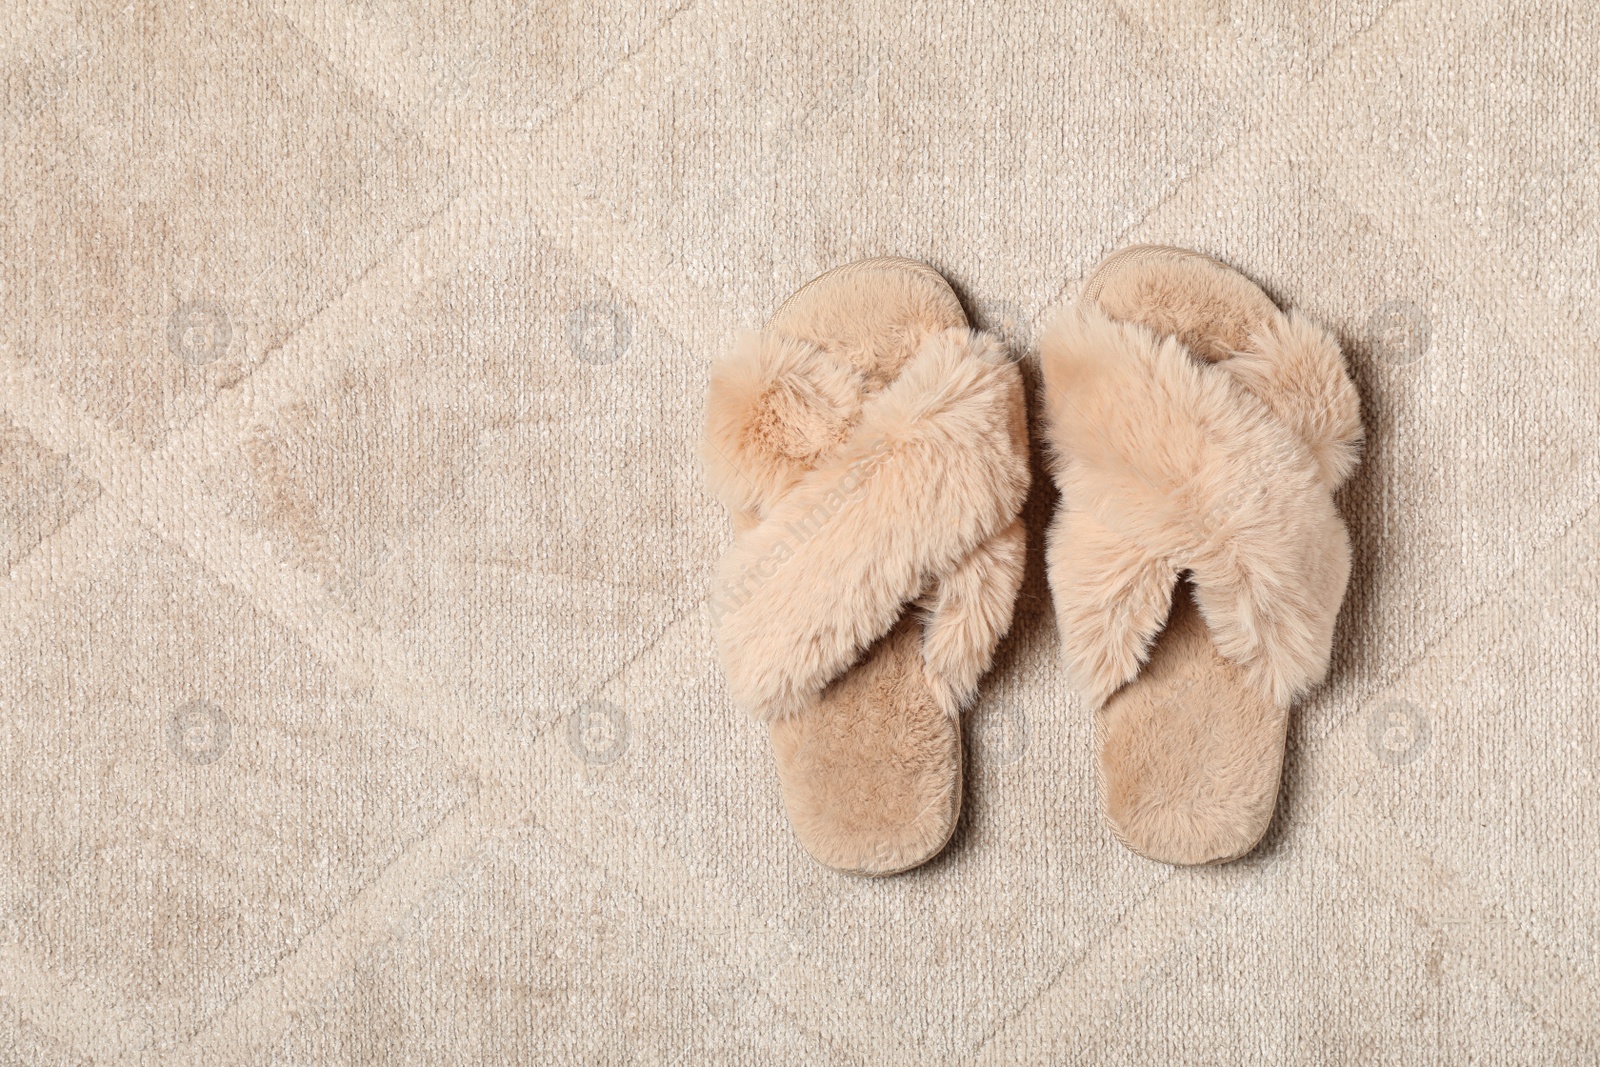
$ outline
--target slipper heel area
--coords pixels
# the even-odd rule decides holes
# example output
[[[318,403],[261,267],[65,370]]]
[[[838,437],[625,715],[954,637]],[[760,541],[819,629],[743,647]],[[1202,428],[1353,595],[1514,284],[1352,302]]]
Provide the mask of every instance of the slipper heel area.
[[[785,807],[794,832],[809,855],[827,867],[872,877],[897,873],[926,862],[943,848],[954,830],[962,802],[960,721],[940,709],[922,670],[919,625],[908,618],[878,644],[862,665],[826,690],[820,702],[803,714],[771,723],[770,734]]]
[[[1145,857],[1178,866],[1221,863],[1249,852],[1268,830],[1279,792],[1287,713],[1246,684],[1241,670],[1218,654],[1186,587],[1177,592],[1170,621],[1137,684],[1120,689],[1096,714],[1097,776],[1105,821],[1120,842]]]

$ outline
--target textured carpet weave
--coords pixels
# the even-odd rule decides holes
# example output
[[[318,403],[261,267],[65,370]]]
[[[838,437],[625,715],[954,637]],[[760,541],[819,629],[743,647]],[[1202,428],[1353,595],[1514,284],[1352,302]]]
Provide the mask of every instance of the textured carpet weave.
[[[1600,13],[1590,4],[1335,0],[917,6],[650,0],[607,10],[572,2],[32,0],[6,7],[0,49],[0,1065],[1236,1063],[1600,1063],[1600,421]],[[1356,549],[1330,680],[1295,714],[1279,814],[1262,848],[1231,866],[1174,871],[1118,847],[1097,816],[1090,717],[1067,691],[1040,553],[1055,494],[1040,477],[1025,511],[1033,550],[1016,622],[968,718],[966,810],[950,849],[927,868],[883,882],[845,878],[814,865],[788,832],[763,730],[732,710],[710,644],[708,577],[731,535],[692,458],[711,357],[818,271],[870,254],[916,256],[951,278],[974,318],[1027,350],[1045,316],[1106,252],[1132,242],[1176,243],[1220,257],[1339,333],[1363,397],[1369,446],[1340,502]]]

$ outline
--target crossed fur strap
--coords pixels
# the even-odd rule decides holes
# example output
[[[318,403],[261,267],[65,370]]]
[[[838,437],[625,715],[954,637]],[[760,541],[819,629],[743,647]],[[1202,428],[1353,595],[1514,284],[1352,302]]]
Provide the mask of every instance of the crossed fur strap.
[[[804,341],[772,333],[747,336],[713,371],[703,457],[712,488],[735,515],[736,538],[713,580],[712,617],[733,701],[765,719],[775,719],[804,710],[915,602],[927,611],[922,649],[924,673],[939,704],[952,716],[971,696],[1009,622],[1022,571],[1025,538],[1018,514],[1029,483],[1021,376],[992,337],[963,328],[929,334],[893,380],[875,391],[871,380],[848,362]]]
[[[1361,440],[1359,401],[1333,337],[1297,314],[1278,314],[1230,359],[1213,364],[1194,358],[1175,337],[1160,338],[1141,325],[1116,321],[1086,306],[1064,316],[1041,345],[1054,473],[1064,498],[1047,545],[1047,562],[1067,668],[1075,686],[1095,708],[1139,673],[1169,612],[1176,580],[1184,570],[1191,574],[1197,604],[1220,653],[1243,668],[1247,681],[1279,704],[1286,704],[1325,675],[1331,653],[1332,631],[1350,569],[1349,540],[1331,494],[1354,470]]]

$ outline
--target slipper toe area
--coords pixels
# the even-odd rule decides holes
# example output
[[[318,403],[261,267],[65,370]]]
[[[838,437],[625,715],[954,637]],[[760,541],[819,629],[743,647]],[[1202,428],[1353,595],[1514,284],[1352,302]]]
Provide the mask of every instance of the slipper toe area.
[[[1105,818],[1118,839],[1143,856],[1169,864],[1194,865],[1225,862],[1245,854],[1258,843],[1270,824],[1278,796],[1287,713],[1248,686],[1238,668],[1218,655],[1186,589],[1181,589],[1166,631],[1138,685],[1123,688],[1096,715],[1097,765]]]
[[[960,723],[940,709],[922,669],[918,626],[906,619],[871,652],[864,663],[827,690],[818,704],[799,715],[771,723],[771,739],[785,805],[797,837],[810,855],[822,864],[841,871],[874,876],[898,873],[927,861],[944,847],[954,830],[962,800]]]

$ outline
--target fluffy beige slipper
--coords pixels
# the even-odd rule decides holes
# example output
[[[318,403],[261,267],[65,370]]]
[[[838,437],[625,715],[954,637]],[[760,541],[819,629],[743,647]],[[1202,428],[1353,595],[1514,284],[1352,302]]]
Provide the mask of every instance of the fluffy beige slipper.
[[[813,858],[840,871],[881,876],[909,869],[937,855],[954,831],[962,797],[960,716],[1008,626],[1023,570],[1024,532],[1017,516],[1029,484],[1024,397],[1020,375],[995,337],[970,330],[957,297],[936,271],[910,260],[882,258],[858,262],[821,275],[788,299],[761,332],[746,336],[712,371],[702,455],[711,487],[732,513],[735,539],[715,578],[711,606],[719,651],[733,701],[768,723],[784,802],[795,833]]]
[[[1049,576],[1070,679],[1096,713],[1097,770],[1104,814],[1119,841],[1149,858],[1176,864],[1220,863],[1246,854],[1264,835],[1276,805],[1290,703],[1324,676],[1350,566],[1349,538],[1331,496],[1356,466],[1362,436],[1358,399],[1333,336],[1294,312],[1285,315],[1243,275],[1198,253],[1140,245],[1110,256],[1092,273],[1075,308],[1060,315],[1040,344],[1053,472],[1063,498],[1046,547]]]

